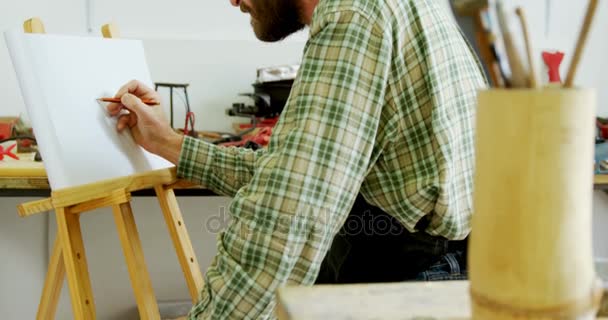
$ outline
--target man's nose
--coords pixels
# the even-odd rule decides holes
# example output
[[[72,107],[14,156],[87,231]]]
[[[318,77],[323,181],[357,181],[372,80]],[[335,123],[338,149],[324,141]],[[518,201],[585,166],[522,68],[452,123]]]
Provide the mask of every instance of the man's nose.
[[[241,0],[230,0],[231,4],[236,7],[240,6],[240,4]]]

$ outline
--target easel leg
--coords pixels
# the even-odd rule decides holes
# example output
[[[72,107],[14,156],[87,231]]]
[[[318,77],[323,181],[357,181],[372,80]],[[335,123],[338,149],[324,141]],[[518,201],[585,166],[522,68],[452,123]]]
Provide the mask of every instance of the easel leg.
[[[139,237],[130,204],[130,202],[119,204],[113,206],[114,217],[120,239],[127,264],[138,308],[140,319],[160,319],[159,310],[145,261]]]
[[[96,315],[94,302],[87,265],[85,250],[82,237],[79,219],[79,214],[70,213],[68,208],[57,208],[56,213],[58,232],[58,238],[62,248],[62,254],[69,285],[72,305],[75,319],[95,319]]]
[[[161,186],[156,186],[155,190],[161,206],[163,214],[181,266],[186,280],[193,303],[197,302],[201,291],[203,287],[203,277],[198,262],[194,253],[190,239],[180,210],[173,189],[166,189]]]
[[[54,319],[55,317],[63,282],[65,278],[65,265],[63,259],[60,237],[56,237],[52,253],[50,258],[43,291],[40,302],[36,319],[39,320],[45,320]]]

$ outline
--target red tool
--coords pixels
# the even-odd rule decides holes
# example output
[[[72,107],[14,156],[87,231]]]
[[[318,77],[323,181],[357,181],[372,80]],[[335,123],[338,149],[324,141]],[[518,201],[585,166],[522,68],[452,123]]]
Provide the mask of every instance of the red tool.
[[[195,116],[194,112],[187,112],[185,120],[184,130],[184,135],[194,135],[195,132],[194,127],[195,120]],[[190,128],[189,130],[188,125],[190,122]]]
[[[13,144],[5,150],[3,146],[1,144],[0,147],[0,160],[3,160],[5,155],[12,158],[16,160],[19,160],[19,157],[13,153],[11,151],[18,145],[14,144]]]
[[[560,52],[554,52],[556,53],[548,52],[543,52],[542,55],[544,61],[548,69],[549,83],[560,83],[562,82],[559,70],[561,64],[564,57],[564,53]]]
[[[278,117],[268,118],[264,118],[262,119],[258,118],[257,121],[256,128],[273,127],[275,126],[278,121],[279,117],[277,116]],[[239,128],[242,129],[249,129],[253,127],[253,124],[239,124]]]
[[[240,141],[232,142],[228,142],[220,144],[221,146],[230,147],[230,146],[241,147],[251,141],[262,146],[266,146],[270,142],[270,138],[272,133],[272,127],[264,127],[259,130],[259,132],[254,135],[247,135],[242,137],[244,138]]]

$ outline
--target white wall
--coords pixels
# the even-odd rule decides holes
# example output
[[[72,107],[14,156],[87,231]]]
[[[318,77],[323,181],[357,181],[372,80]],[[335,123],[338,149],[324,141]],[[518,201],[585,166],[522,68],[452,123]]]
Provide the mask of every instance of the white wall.
[[[244,92],[251,92],[257,68],[271,65],[299,63],[307,33],[306,29],[281,43],[267,44],[257,42],[251,30],[248,17],[229,4],[228,0],[214,1],[186,0],[170,1],[154,0],[126,1],[93,1],[93,36],[99,36],[101,25],[108,22],[117,23],[123,38],[143,39],[153,82],[166,82],[190,83],[189,95],[192,108],[196,115],[196,129],[232,131],[230,123],[239,119],[226,116],[225,111],[234,102],[249,101],[237,95]],[[85,0],[67,0],[55,1],[31,0],[21,2],[6,0],[0,3],[0,31],[15,27],[20,28],[23,20],[31,16],[39,16],[44,20],[47,33],[54,33],[86,35]],[[4,41],[0,41],[0,74],[4,75],[0,81],[0,96],[3,100],[0,115],[15,115],[25,111]],[[175,126],[183,127],[184,105],[177,95],[174,99],[175,107]],[[168,89],[162,92],[168,113]]]
[[[42,290],[47,261],[47,217],[43,215],[37,215],[25,219],[18,217],[16,207],[20,202],[35,200],[30,198],[11,199],[5,198],[0,198],[0,318],[9,320],[18,319],[34,319],[36,314],[36,308],[33,306],[38,304],[39,294]]]
[[[276,64],[297,63],[301,56],[303,43],[294,41],[277,44],[265,44],[248,40],[181,40],[149,39],[144,42],[148,60],[154,81],[190,83],[188,91],[192,107],[196,114],[196,127],[200,129],[228,131],[232,131],[231,123],[242,119],[227,116],[225,112],[234,102],[240,101],[249,102],[248,100],[238,96],[239,93],[252,92],[251,84],[255,79],[255,71],[258,66],[266,66]],[[175,116],[175,126],[183,127],[185,114],[181,98],[174,94]],[[163,96],[167,112],[169,107],[168,89],[159,90]]]
[[[83,32],[85,26],[84,3],[82,0],[56,0],[52,1],[38,0],[22,0],[16,1],[8,0],[0,1],[0,33],[11,28],[20,28],[24,20],[30,17],[39,16],[43,18],[46,22],[47,30],[59,33]],[[0,43],[0,98],[4,101],[0,107],[0,116],[18,114],[24,112],[23,104],[13,68],[2,36]]]

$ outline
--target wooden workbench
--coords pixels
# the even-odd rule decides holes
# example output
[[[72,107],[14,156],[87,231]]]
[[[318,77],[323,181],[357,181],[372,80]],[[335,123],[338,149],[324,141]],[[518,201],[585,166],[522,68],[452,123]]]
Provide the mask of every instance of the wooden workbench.
[[[0,196],[23,197],[46,197],[50,196],[50,187],[45,169],[42,162],[37,162],[33,160],[34,154],[18,154],[21,160],[16,160],[6,157],[0,161]],[[176,194],[183,196],[214,196],[215,194],[209,190],[198,187],[188,187],[175,189]],[[154,190],[141,190],[132,194],[145,196],[149,195],[154,196]]]
[[[447,281],[445,282],[411,282],[380,284],[332,285],[322,285],[310,287],[300,286],[285,287],[278,290],[276,312],[280,320],[330,319],[335,320],[406,319],[451,320],[471,320],[471,313],[469,289],[469,281]]]
[[[50,188],[45,170],[42,162],[37,162],[33,161],[33,154],[18,154],[22,160],[17,161],[10,158],[5,157],[5,159],[0,161],[0,196],[50,196]],[[185,189],[176,189],[176,193],[180,195],[205,196],[216,195],[208,190],[200,188],[187,188]],[[608,190],[608,175],[596,175],[594,181],[594,188],[597,190]],[[139,193],[139,195],[145,195],[148,193],[144,191]]]

